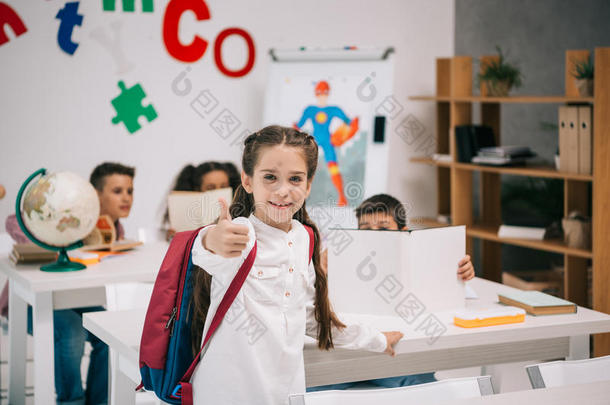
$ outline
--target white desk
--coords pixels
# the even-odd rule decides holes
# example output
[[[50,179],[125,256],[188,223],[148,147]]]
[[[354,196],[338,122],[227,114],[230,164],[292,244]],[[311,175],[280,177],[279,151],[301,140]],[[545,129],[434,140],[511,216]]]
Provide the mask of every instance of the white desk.
[[[7,258],[0,259],[0,271],[8,276],[9,282],[9,339],[11,351],[9,357],[9,404],[20,405],[25,404],[25,375],[27,304],[31,305],[33,310],[34,354],[34,404],[46,404],[55,402],[54,376],[53,310],[82,307],[105,304],[105,292],[104,285],[111,283],[130,282],[150,282],[154,281],[168,245],[164,242],[143,245],[124,255],[110,258],[81,271],[57,273],[39,271],[40,265],[15,265]]]
[[[141,380],[139,368],[139,349],[146,311],[145,309],[133,309],[135,310],[95,312],[83,314],[83,326],[108,345],[111,350],[112,359],[111,364],[115,378],[111,387],[112,392],[109,398],[112,405],[124,404],[135,405],[135,389]]]
[[[428,344],[428,338],[406,326],[403,319],[391,317],[386,318],[358,317],[384,330],[402,330],[406,336],[396,345],[396,358],[382,354],[339,349],[328,352],[318,350],[313,340],[308,340],[304,352],[307,387],[350,381],[355,381],[433,371],[532,360],[541,360],[563,358],[587,358],[589,354],[588,334],[610,332],[610,315],[579,307],[577,314],[558,315],[538,317],[527,315],[525,323],[479,328],[466,329],[453,326],[450,313],[436,313],[447,327],[447,332],[433,344]],[[124,381],[120,386],[126,388],[122,403],[133,404],[133,391],[129,394],[127,388],[133,389],[140,380],[138,365],[139,344],[146,310],[131,311],[87,313],[83,317],[83,325],[117,352],[118,360],[116,364]],[[497,306],[497,292],[512,288],[485,280],[476,278],[469,283],[479,295],[479,299],[466,301],[469,308]]]
[[[342,349],[326,352],[318,351],[313,340],[306,343],[305,352],[307,386],[313,386],[442,370],[535,360],[544,360],[564,358],[571,359],[589,358],[589,334],[610,332],[610,315],[579,307],[576,314],[537,316],[527,315],[524,323],[478,328],[462,328],[454,326],[451,312],[434,314],[447,328],[446,332],[431,345],[428,337],[415,329],[420,319],[409,326],[399,317],[374,317],[358,316],[359,320],[373,325],[382,330],[399,330],[406,335],[395,347],[396,358],[365,352],[356,352]],[[515,290],[510,287],[475,277],[469,284],[476,292],[480,298],[467,301],[467,308],[489,308],[502,305],[497,303],[497,292]]]

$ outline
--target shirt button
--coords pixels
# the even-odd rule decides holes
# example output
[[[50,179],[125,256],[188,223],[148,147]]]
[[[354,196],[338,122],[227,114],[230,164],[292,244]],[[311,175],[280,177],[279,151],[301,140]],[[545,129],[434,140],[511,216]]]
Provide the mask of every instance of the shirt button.
[[[289,269],[289,273],[293,273],[294,269],[292,267],[290,268]]]
[[[258,273],[258,276],[262,276],[263,274],[263,272],[262,271],[258,271],[257,275]]]
[[[289,241],[288,244],[289,247],[292,247],[293,244],[292,241]]]
[[[286,292],[285,295],[287,297],[291,296],[290,295],[290,292]]]

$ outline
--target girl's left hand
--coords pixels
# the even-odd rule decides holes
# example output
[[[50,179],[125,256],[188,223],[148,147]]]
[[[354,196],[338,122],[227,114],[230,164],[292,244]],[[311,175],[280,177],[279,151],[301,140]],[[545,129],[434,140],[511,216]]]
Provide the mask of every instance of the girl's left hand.
[[[396,331],[392,331],[390,332],[381,332],[385,335],[387,342],[387,346],[385,352],[393,357],[395,356],[395,352],[393,347],[404,335],[403,333]]]
[[[469,255],[467,255],[463,258],[462,258],[458,264],[459,267],[457,272],[460,277],[463,281],[467,281],[471,279],[475,276],[475,272]]]

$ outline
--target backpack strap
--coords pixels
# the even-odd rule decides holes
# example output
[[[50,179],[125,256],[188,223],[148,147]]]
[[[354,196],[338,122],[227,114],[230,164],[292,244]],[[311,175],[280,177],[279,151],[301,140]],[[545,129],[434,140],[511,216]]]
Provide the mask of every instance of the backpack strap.
[[[228,288],[215,313],[200,350],[174,390],[172,396],[177,399],[181,399],[182,404],[188,405],[192,405],[192,387],[190,381],[192,375],[201,357],[201,355],[207,343],[220,324],[229,308],[238,294],[252,267],[256,256],[257,245],[256,240],[250,252],[236,274]]]
[[[304,226],[308,233],[309,237],[309,260],[310,264],[313,256],[314,249],[315,239],[315,238],[313,230],[310,226],[306,225],[304,225]]]

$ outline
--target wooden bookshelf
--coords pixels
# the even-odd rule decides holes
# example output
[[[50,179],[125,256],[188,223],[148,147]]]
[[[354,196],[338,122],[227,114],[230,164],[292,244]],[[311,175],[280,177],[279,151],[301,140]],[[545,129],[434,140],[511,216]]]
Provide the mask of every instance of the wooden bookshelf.
[[[424,96],[411,96],[408,100],[419,101],[454,102],[475,103],[492,103],[503,104],[508,103],[531,104],[559,104],[572,103],[577,104],[581,103],[586,104],[586,103],[591,104],[595,101],[593,97],[586,97],[546,96],[525,95],[521,96],[496,97],[484,96],[479,96],[475,95],[471,96]]]
[[[592,289],[593,309],[610,314],[610,210],[610,158],[610,116],[610,48],[595,48],[595,80],[594,97],[580,97],[569,74],[571,62],[578,51],[566,51],[566,95],[520,95],[504,97],[488,97],[483,85],[479,95],[473,95],[473,61],[470,55],[436,59],[436,94],[410,97],[413,101],[434,102],[436,107],[437,154],[450,154],[452,161],[436,161],[428,157],[411,158],[411,162],[431,165],[436,168],[437,198],[437,212],[450,217],[453,225],[467,225],[467,251],[471,254],[474,238],[481,241],[481,265],[484,277],[496,281],[501,281],[501,245],[507,244],[562,254],[564,258],[564,297],[582,306],[587,305],[587,268],[592,262],[594,283]],[[458,162],[453,130],[457,125],[472,124],[473,108],[480,108],[480,123],[493,128],[497,144],[501,145],[500,126],[502,104],[593,104],[593,174],[562,173],[551,167],[493,167]],[[511,175],[558,179],[564,181],[564,217],[575,209],[592,217],[593,245],[591,250],[569,248],[563,241],[512,239],[498,237],[497,231],[502,222],[501,213],[501,175]],[[594,352],[596,356],[610,354],[610,333],[594,337]],[[473,210],[473,172],[480,174],[479,195],[479,212],[476,219]],[[415,224],[438,226],[444,225],[432,219],[419,219]],[[498,55],[481,56],[481,65]]]
[[[590,250],[577,249],[568,247],[562,240],[539,240],[525,239],[503,238],[498,236],[498,226],[472,225],[467,228],[467,235],[473,237],[513,245],[567,255],[589,259],[592,259],[593,256]]]
[[[593,180],[593,176],[582,174],[561,172],[552,167],[536,166],[527,166],[505,167],[489,166],[456,162],[437,161],[431,158],[425,157],[416,157],[409,160],[415,163],[421,163],[443,167],[455,167],[459,169],[492,173],[496,173],[510,175],[559,179],[589,182]]]

